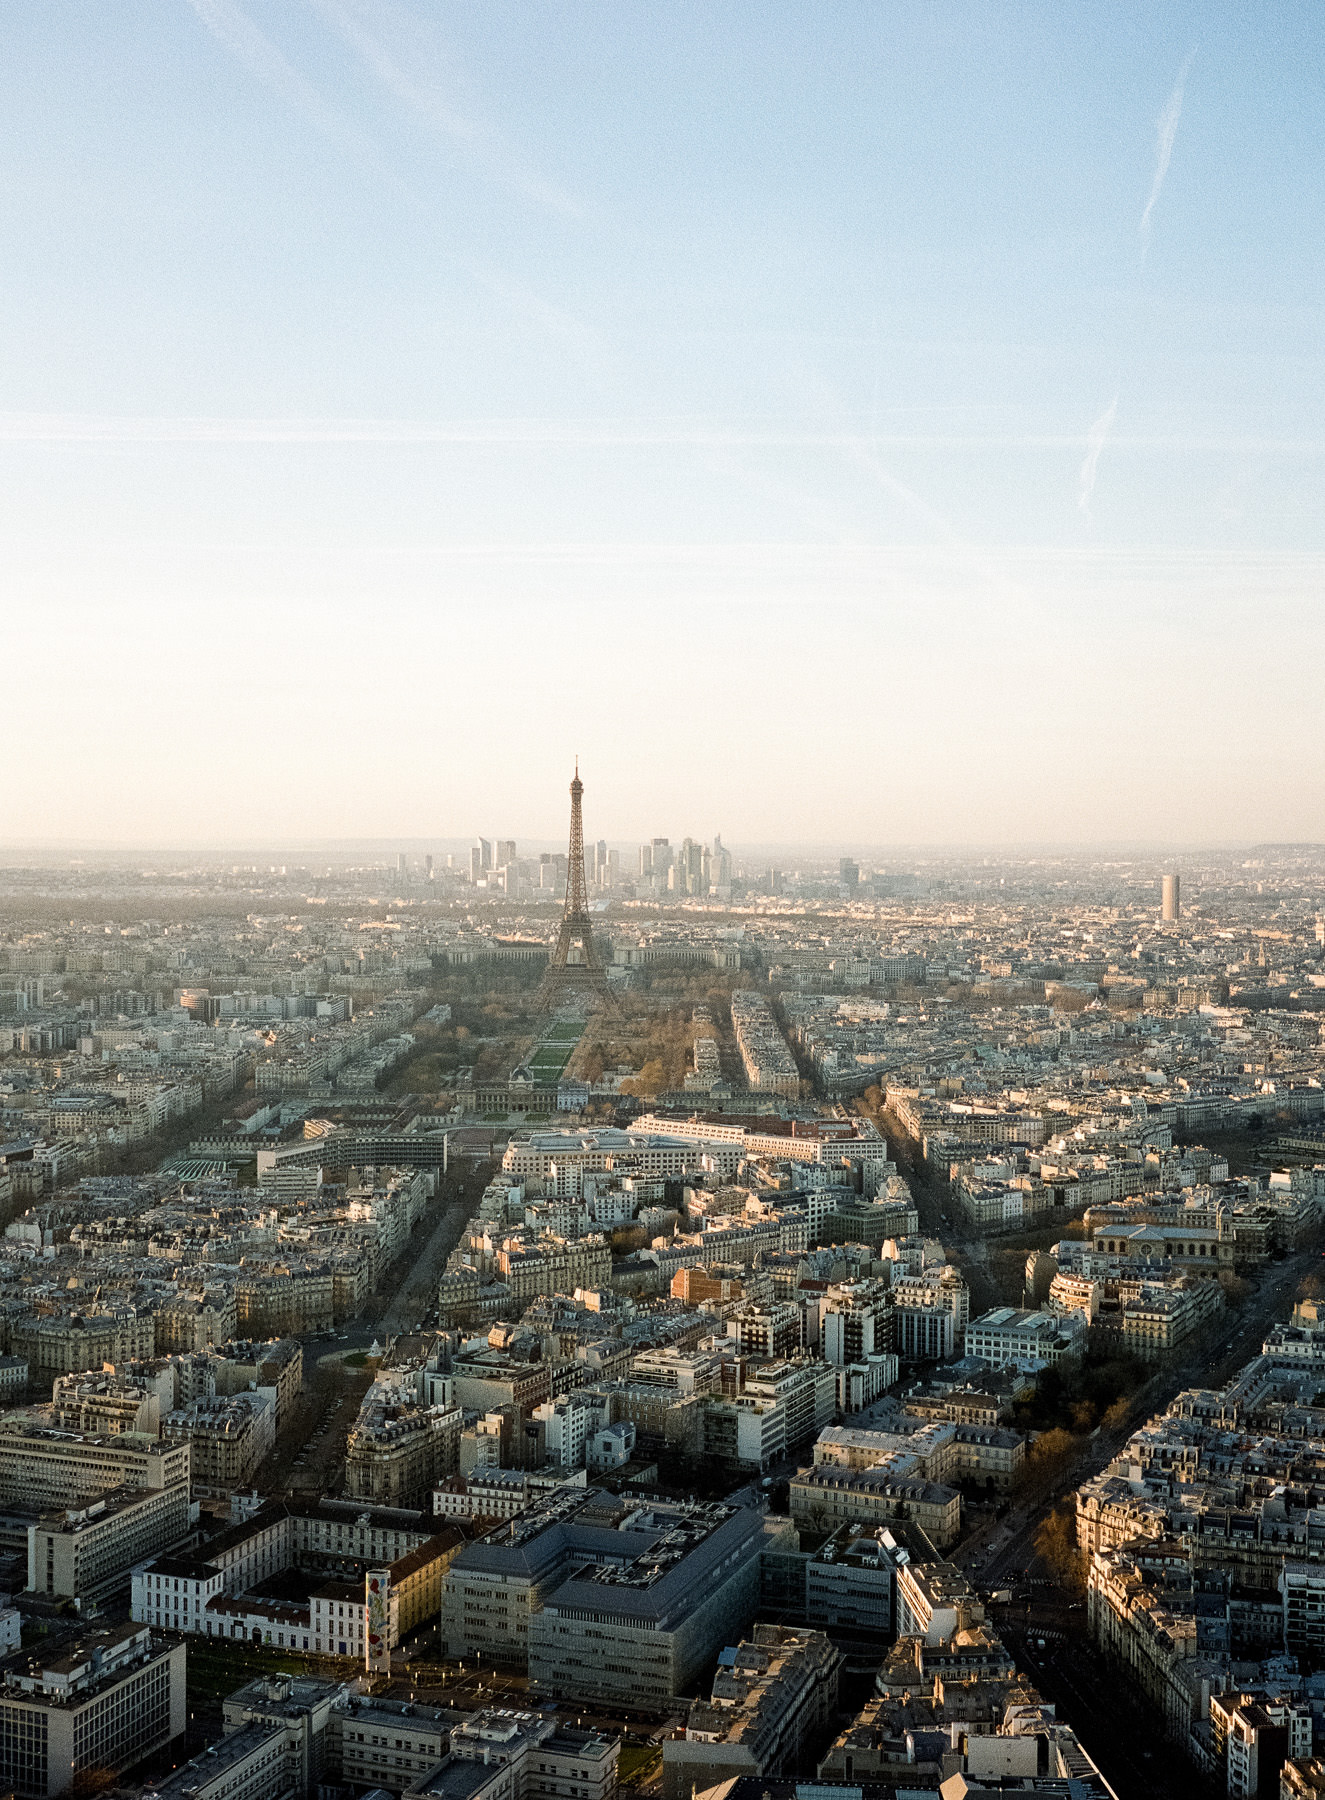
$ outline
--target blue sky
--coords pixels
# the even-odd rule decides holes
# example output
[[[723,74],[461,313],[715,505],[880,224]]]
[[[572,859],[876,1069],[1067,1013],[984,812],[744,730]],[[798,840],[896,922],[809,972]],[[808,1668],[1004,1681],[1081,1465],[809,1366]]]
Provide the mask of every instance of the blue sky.
[[[0,542],[11,772],[6,836],[168,838],[556,832],[571,754],[584,760],[589,829],[614,836],[721,829],[728,841],[1200,840],[1319,836],[1325,777],[1320,741],[1325,199],[1319,179],[1325,14],[1305,5],[502,4],[403,0],[140,0],[131,5],[0,3]]]

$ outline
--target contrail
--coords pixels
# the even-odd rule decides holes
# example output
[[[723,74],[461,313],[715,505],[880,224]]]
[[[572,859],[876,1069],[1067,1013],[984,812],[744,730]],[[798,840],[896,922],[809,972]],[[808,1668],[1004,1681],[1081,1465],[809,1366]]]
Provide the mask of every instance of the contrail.
[[[486,124],[463,115],[448,103],[437,84],[416,76],[395,59],[341,0],[310,0],[315,10],[342,36],[395,99],[419,115],[463,152],[488,178],[502,183],[529,201],[556,215],[582,217],[583,209],[576,200],[521,161],[499,134]]]
[[[416,210],[421,206],[420,196],[387,165],[373,143],[337,112],[288,60],[276,44],[261,31],[234,0],[187,0],[187,4],[207,30],[246,68],[252,77],[325,135],[342,142],[366,167]],[[540,295],[504,279],[472,258],[459,257],[458,264],[481,287],[524,316],[540,330],[569,344],[586,361],[591,354],[602,360],[601,346],[593,331],[574,316],[542,300]]]
[[[1158,118],[1156,163],[1150,192],[1138,228],[1142,243],[1143,260],[1148,249],[1153,212],[1160,196],[1169,166],[1183,106],[1186,80],[1196,52],[1193,50],[1181,66],[1173,89]]]
[[[1099,461],[1115,419],[1119,397],[1115,395],[1109,405],[1090,428],[1087,440],[1087,451],[1080,470],[1078,504],[1079,510],[1084,514],[1089,515]]]
[[[273,43],[232,0],[188,0],[189,6],[208,31],[265,87],[274,93],[325,133],[342,138],[355,136],[345,120],[326,104],[319,93],[293,66]]]

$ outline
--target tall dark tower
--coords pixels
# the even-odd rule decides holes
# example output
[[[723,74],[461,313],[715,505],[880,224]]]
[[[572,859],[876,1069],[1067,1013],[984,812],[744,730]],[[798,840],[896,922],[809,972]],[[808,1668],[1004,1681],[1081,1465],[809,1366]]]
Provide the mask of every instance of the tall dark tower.
[[[541,1011],[553,1011],[570,1002],[582,1001],[615,1004],[604,968],[594,946],[587,902],[582,819],[583,784],[578,776],[578,759],[570,788],[571,812],[566,893],[560,931],[534,1004]]]

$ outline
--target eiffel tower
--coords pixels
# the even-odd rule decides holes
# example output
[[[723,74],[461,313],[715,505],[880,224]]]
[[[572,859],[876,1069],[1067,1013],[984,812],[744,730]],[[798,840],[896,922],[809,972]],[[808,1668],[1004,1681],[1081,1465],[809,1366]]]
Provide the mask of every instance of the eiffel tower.
[[[577,758],[574,777],[570,785],[571,814],[566,894],[559,934],[534,1002],[538,1011],[553,1012],[574,1003],[594,1002],[615,1006],[605,970],[594,945],[587,901],[582,820],[583,785],[579,777]]]

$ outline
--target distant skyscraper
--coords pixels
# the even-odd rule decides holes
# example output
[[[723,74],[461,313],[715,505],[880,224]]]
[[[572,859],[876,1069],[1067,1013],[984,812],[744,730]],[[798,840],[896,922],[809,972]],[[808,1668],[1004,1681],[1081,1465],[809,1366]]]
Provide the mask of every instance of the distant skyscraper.
[[[479,854],[481,869],[486,872],[493,866],[492,859],[492,846],[490,841],[480,836],[476,838],[475,847]]]
[[[434,880],[434,859],[432,854],[427,854],[424,859],[425,867],[425,879],[430,882]]]
[[[713,886],[720,889],[730,888],[732,880],[732,859],[730,853],[723,844],[720,835],[715,832],[710,859],[710,879]]]
[[[400,876],[406,875],[408,868],[408,859],[406,853],[398,853],[397,871]]]
[[[477,842],[471,849],[469,857],[470,880],[476,883],[482,878],[485,870],[482,848]]]
[[[704,876],[704,846],[687,837],[683,842],[675,865],[677,872],[676,891],[693,896],[699,896],[706,892],[706,882]]]
[[[512,840],[498,840],[496,846],[496,863],[498,867],[508,867],[516,861],[516,842]]]
[[[839,879],[849,892],[853,892],[859,887],[860,872],[858,863],[849,858],[842,858],[839,862]]]
[[[1177,921],[1180,916],[1180,877],[1177,872],[1164,874],[1162,878],[1161,917],[1163,921]]]

